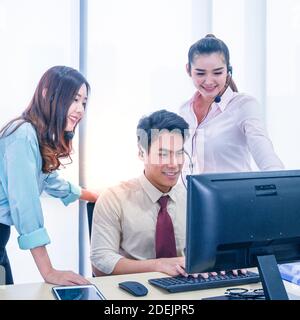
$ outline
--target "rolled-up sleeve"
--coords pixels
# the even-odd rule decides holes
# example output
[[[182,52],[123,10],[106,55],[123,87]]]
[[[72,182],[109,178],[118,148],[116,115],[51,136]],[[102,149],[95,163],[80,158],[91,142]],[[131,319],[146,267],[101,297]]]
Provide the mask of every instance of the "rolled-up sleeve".
[[[45,179],[45,184],[44,188],[45,192],[46,192],[52,196],[60,199],[63,203],[66,206],[72,202],[73,202],[79,199],[81,194],[81,188],[67,181],[60,177],[59,176],[57,172],[56,171],[52,173]]]
[[[104,273],[108,274],[112,273],[117,263],[123,256],[119,254],[121,237],[121,223],[120,219],[121,209],[120,205],[115,195],[112,192],[108,191],[99,197],[99,199],[96,203],[94,210],[93,218],[91,242],[91,262],[96,268]]]
[[[12,142],[7,145],[4,157],[4,166],[7,189],[7,194],[11,216],[13,222],[19,234],[18,242],[21,249],[30,249],[50,243],[50,239],[44,226],[44,222],[40,200],[39,179],[39,166],[38,162],[39,150],[38,146],[35,141],[26,138],[17,138]]]

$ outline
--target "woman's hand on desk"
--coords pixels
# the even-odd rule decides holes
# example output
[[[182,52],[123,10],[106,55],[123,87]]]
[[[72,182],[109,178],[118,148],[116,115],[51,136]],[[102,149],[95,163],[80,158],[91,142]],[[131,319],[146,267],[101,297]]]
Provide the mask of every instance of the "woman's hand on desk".
[[[30,250],[37,266],[45,282],[53,284],[62,285],[74,285],[78,284],[79,285],[89,284],[89,282],[82,276],[71,271],[60,271],[53,268],[50,260],[45,246],[42,246],[31,249]]]
[[[52,284],[63,285],[81,285],[90,284],[90,282],[80,275],[75,273],[71,271],[63,271],[57,270],[52,268],[47,274],[43,275],[45,282]]]

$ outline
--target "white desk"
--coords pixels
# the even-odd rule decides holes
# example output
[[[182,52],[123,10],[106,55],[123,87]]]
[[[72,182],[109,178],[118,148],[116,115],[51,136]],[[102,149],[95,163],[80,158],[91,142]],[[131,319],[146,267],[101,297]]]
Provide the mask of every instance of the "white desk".
[[[170,293],[153,286],[148,283],[148,279],[161,277],[165,277],[165,274],[152,272],[154,273],[144,273],[124,275],[99,277],[89,279],[91,283],[95,284],[100,290],[106,298],[108,300],[139,300],[143,299],[158,300],[199,300],[205,297],[222,296],[227,288],[221,288],[205,290],[201,290],[178,293]],[[30,284],[24,284],[0,286],[0,300],[53,300],[54,297],[51,291],[52,285],[41,283],[32,283]],[[148,289],[148,294],[143,297],[135,297],[122,290],[118,287],[118,283],[124,281],[137,281],[145,285]],[[290,298],[300,300],[300,286],[288,282],[284,282],[285,286]],[[261,288],[261,282],[256,284],[246,285],[241,286],[244,288],[251,289]]]

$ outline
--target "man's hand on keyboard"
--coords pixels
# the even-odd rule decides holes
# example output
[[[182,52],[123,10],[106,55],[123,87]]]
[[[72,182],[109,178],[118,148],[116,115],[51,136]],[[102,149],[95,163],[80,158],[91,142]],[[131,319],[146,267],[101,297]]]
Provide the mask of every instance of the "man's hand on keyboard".
[[[235,270],[231,270],[232,274],[236,276],[240,275],[239,274],[239,272],[246,275],[248,271],[247,269],[233,269]],[[224,275],[227,273],[224,271],[220,271],[221,276],[222,275]]]
[[[185,257],[175,257],[173,258],[163,258],[157,259],[157,266],[156,271],[166,273],[167,275],[174,276],[181,275],[185,277],[192,276],[195,278],[199,277],[199,276],[204,278],[205,279],[209,278],[211,276],[216,276],[219,274],[216,272],[212,272],[200,273],[190,274],[186,273],[185,268]],[[238,273],[247,274],[247,269],[241,269],[237,270],[233,270],[231,271],[233,275],[238,276]],[[227,273],[224,271],[220,271],[219,273],[220,275],[224,275]]]
[[[185,271],[185,257],[175,257],[173,258],[163,258],[157,259],[157,266],[156,271],[165,273],[171,276],[175,276],[180,275],[187,277],[188,275]]]
[[[247,284],[260,282],[260,278],[258,274],[248,271],[246,275],[239,270],[238,275],[234,276],[232,271],[227,272],[224,276],[220,275],[220,273],[216,276],[214,272],[208,273],[204,273],[198,274],[194,280],[191,274],[189,277],[177,276],[167,277],[152,279],[147,280],[152,284],[167,290],[170,292],[181,292],[185,291],[207,289],[223,287],[241,286]]]
[[[206,272],[208,273],[199,273],[189,274],[189,276],[193,276],[195,278],[201,277],[205,279],[209,278],[209,276],[216,276],[217,274],[217,272],[208,272],[210,273]]]
[[[200,273],[190,274],[190,276],[194,276],[192,277],[196,278],[200,276],[204,278],[205,279],[209,278],[211,276],[216,276],[219,274],[216,272],[208,272],[206,273]],[[238,270],[233,270],[231,271],[233,275],[238,276],[239,272],[243,274],[247,274],[247,269],[240,269]],[[224,271],[220,271],[219,273],[220,275],[224,275],[227,273]]]
[[[238,275],[238,271],[240,271],[240,273],[245,274],[247,274],[247,269],[240,269],[238,270],[232,270],[232,272],[234,275]]]

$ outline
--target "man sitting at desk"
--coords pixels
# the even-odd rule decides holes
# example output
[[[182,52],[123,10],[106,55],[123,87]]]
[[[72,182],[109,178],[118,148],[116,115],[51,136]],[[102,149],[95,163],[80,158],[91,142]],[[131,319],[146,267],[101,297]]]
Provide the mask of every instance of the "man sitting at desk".
[[[162,272],[172,276],[181,274],[185,276],[183,251],[185,243],[186,192],[183,186],[177,182],[180,176],[184,160],[184,151],[183,146],[188,129],[188,125],[186,121],[175,113],[164,110],[160,110],[140,120],[137,127],[137,132],[139,156],[144,163],[144,171],[141,176],[108,189],[104,192],[95,205],[93,220],[91,242],[91,258],[94,274],[97,276],[109,274],[124,274],[146,272]]]

